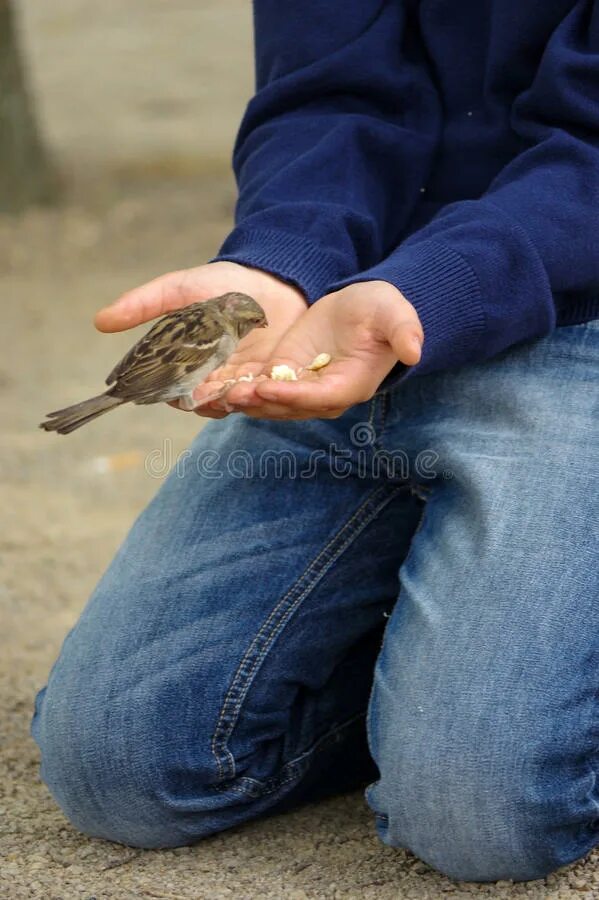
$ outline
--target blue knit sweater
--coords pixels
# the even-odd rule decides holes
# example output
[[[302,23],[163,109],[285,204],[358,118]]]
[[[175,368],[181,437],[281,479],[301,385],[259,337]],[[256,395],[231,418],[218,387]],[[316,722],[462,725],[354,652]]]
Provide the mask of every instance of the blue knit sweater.
[[[242,123],[233,157],[239,192],[235,227],[217,257],[270,271],[301,288],[311,303],[330,290],[359,280],[382,279],[398,287],[416,307],[425,332],[424,355],[415,371],[423,374],[489,358],[519,341],[543,336],[556,327],[599,317],[599,0],[298,0],[254,0],[257,89]]]

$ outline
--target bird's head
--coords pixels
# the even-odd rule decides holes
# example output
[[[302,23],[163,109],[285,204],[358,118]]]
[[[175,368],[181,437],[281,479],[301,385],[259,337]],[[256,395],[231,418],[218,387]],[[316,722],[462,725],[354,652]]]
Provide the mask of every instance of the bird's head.
[[[240,339],[246,335],[255,328],[263,328],[269,325],[263,309],[254,299],[244,293],[232,292],[224,295],[218,299],[222,312],[234,327]]]

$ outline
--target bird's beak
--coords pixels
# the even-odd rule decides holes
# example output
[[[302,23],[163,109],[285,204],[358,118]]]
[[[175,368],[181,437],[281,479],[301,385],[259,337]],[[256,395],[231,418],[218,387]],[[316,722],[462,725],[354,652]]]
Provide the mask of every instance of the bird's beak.
[[[263,328],[264,328],[268,327],[269,322],[265,319],[261,325],[258,327]]]

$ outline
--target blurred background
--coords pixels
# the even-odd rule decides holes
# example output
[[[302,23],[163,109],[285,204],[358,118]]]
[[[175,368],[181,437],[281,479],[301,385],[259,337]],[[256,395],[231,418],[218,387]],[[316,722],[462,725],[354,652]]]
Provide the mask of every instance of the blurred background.
[[[93,312],[125,290],[171,269],[202,263],[214,253],[230,225],[234,196],[229,159],[237,125],[253,86],[250,4],[244,0],[126,0],[51,0],[0,0],[0,280],[3,315],[0,390],[5,413],[2,439],[3,515],[11,516],[10,526],[1,530],[19,544],[9,577],[16,583],[21,621],[33,589],[36,600],[52,605],[52,650],[138,508],[157,487],[144,470],[145,456],[169,438],[168,454],[187,443],[201,422],[159,407],[131,411],[69,441],[43,434],[35,427],[47,411],[97,392],[109,370],[136,335],[101,336],[92,327]],[[64,572],[67,560],[80,568],[75,579]],[[43,547],[48,557],[38,574]]]
[[[21,43],[43,131],[58,160],[67,171],[93,164],[113,168],[129,164],[134,171],[154,166],[177,171],[200,168],[209,162],[225,169],[240,115],[253,88],[253,67],[251,53],[251,4],[243,0],[129,0],[125,3],[114,0],[53,0],[47,4],[36,0],[13,0],[21,27]]]
[[[253,86],[250,0],[0,0],[0,398],[2,405],[0,449],[0,897],[99,900],[127,898],[217,898],[290,900],[470,897],[474,893],[511,897],[599,896],[599,876],[589,864],[580,878],[576,867],[536,885],[455,885],[406,853],[380,844],[360,792],[213,837],[196,847],[156,852],[139,852],[81,836],[70,827],[39,780],[37,751],[28,733],[33,700],[89,594],[134,519],[200,426],[201,419],[163,407],[123,408],[64,438],[36,428],[46,412],[99,392],[104,378],[137,334],[100,335],[92,327],[93,312],[126,290],[168,270],[203,263],[215,252],[230,226],[235,195],[229,162],[235,131]]]
[[[48,408],[74,401],[100,385],[107,370],[135,335],[104,337],[92,331],[91,318],[95,310],[127,289],[167,270],[202,263],[217,249],[230,224],[235,196],[229,161],[236,129],[253,86],[250,4],[244,0],[138,0],[93,2],[89,0],[0,0],[0,273],[2,278],[4,327],[0,387],[9,403],[12,439],[40,446],[40,434],[31,430]],[[72,452],[82,460],[89,448],[124,448],[132,442],[138,425],[150,436],[174,418],[165,410],[150,410],[150,416],[127,416],[75,443],[44,441],[44,454]]]

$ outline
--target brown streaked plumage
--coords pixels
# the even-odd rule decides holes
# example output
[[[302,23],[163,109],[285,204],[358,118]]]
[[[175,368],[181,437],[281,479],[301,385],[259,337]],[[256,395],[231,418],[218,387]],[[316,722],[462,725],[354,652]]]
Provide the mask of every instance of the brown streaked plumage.
[[[195,303],[162,317],[131,349],[109,374],[106,383],[109,387],[106,392],[69,407],[49,413],[46,420],[39,425],[44,430],[67,434],[122,403],[149,404],[178,399],[185,408],[193,409],[193,390],[214,370],[224,363],[241,339],[256,327],[266,327],[268,323],[263,310],[250,296],[239,293],[229,293],[213,299]]]

